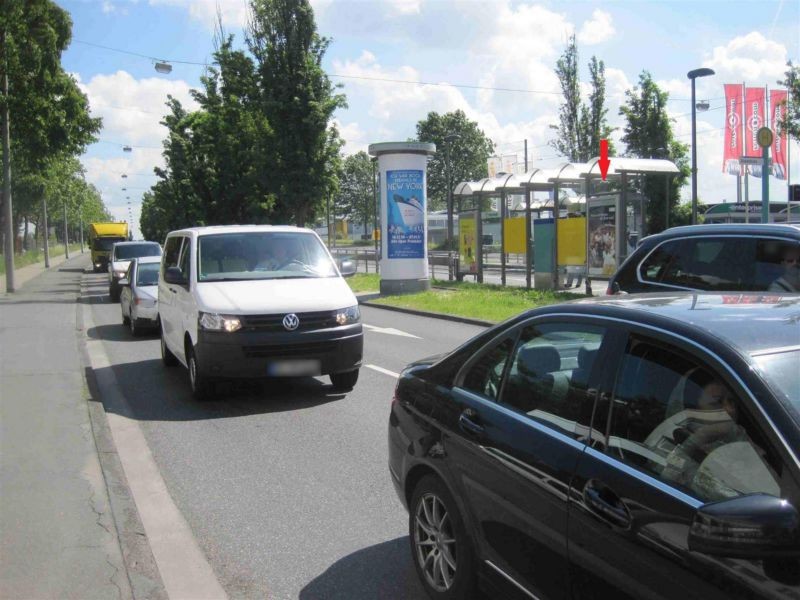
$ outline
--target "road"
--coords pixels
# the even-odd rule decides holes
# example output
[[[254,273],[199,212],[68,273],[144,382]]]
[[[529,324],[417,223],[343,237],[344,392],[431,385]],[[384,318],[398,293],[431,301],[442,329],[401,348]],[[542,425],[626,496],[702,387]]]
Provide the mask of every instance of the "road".
[[[227,594],[232,598],[423,599],[410,558],[406,512],[394,493],[387,467],[386,428],[395,374],[414,359],[451,349],[482,330],[474,326],[361,307],[365,331],[365,365],[356,388],[348,394],[335,394],[326,378],[300,380],[293,384],[241,384],[225,388],[226,398],[201,404],[191,398],[184,368],[167,369],[161,363],[157,336],[133,338],[121,322],[119,305],[109,303],[104,275],[83,274],[83,291],[94,326],[86,331],[90,339],[100,340],[127,401],[129,413],[138,421],[169,492]]]

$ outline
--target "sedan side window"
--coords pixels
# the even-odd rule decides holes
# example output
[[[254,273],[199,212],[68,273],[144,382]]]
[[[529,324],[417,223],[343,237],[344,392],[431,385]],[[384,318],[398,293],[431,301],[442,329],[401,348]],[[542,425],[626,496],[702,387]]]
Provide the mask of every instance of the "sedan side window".
[[[530,417],[539,422],[574,437],[585,437],[589,432],[596,395],[589,393],[588,386],[606,331],[603,327],[586,324],[545,323],[540,325],[525,327],[511,363],[501,398],[501,403]]]
[[[469,369],[466,374],[462,385],[465,389],[492,399],[496,401],[500,389],[504,370],[514,343],[511,337],[506,339],[485,352]]]
[[[766,451],[767,445],[753,422],[747,417],[740,400],[716,373],[681,352],[654,342],[631,338],[619,370],[611,410],[607,453],[670,484],[705,502],[714,501],[759,492],[780,496],[780,489],[775,471],[770,465]]]

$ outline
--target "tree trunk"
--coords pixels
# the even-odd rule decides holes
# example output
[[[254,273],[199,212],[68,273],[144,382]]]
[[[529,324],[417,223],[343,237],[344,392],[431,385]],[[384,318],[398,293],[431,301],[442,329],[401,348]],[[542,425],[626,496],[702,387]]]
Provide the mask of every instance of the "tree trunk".
[[[29,233],[29,220],[27,214],[24,218],[24,229],[23,246],[23,250],[26,251],[29,249],[28,237]]]

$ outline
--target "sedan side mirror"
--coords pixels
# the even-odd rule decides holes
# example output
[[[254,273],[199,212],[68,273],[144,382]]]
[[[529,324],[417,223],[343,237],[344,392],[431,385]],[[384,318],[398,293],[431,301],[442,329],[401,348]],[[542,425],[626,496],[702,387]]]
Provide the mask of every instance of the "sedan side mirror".
[[[343,277],[348,277],[353,276],[356,272],[356,264],[351,260],[346,258],[339,260],[339,269]]]
[[[184,275],[179,267],[169,267],[166,271],[164,276],[165,282],[180,285],[186,285],[188,282]]]
[[[690,550],[721,557],[755,559],[800,557],[800,516],[791,502],[765,494],[754,494],[708,504],[698,509],[689,533],[688,546]]]

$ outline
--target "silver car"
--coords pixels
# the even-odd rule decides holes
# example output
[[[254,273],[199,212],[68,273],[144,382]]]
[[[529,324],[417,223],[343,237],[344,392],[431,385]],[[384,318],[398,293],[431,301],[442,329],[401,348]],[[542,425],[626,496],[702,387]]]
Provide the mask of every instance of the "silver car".
[[[121,290],[120,299],[122,322],[130,327],[132,335],[136,336],[144,329],[153,329],[158,327],[158,280],[161,260],[159,256],[133,258],[124,276],[119,282]]]

